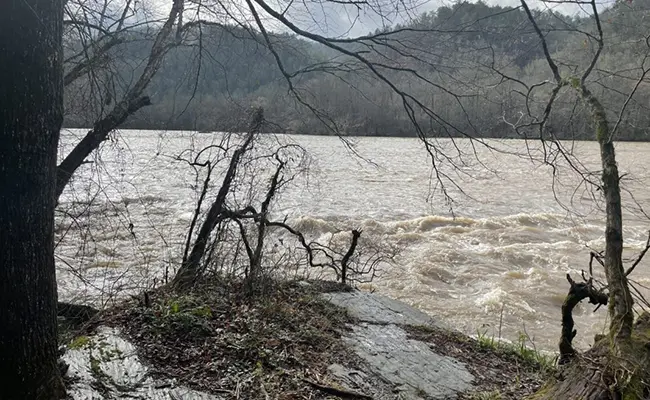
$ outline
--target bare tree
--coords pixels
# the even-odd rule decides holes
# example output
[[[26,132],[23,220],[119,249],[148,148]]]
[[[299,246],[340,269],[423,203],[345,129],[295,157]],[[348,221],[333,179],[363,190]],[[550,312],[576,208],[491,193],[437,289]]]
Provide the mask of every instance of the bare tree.
[[[587,185],[592,185],[597,193],[601,193],[605,208],[605,246],[604,255],[592,252],[588,275],[583,273],[584,282],[576,282],[567,274],[571,289],[563,307],[563,329],[560,341],[561,363],[569,363],[563,379],[550,382],[534,398],[554,399],[565,398],[599,399],[642,398],[647,394],[647,352],[634,336],[633,330],[648,330],[647,319],[642,318],[637,325],[633,326],[634,317],[633,302],[628,276],[634,268],[626,270],[623,263],[623,229],[620,175],[615,152],[616,133],[626,108],[646,74],[644,70],[624,103],[620,105],[619,118],[613,127],[609,124],[608,115],[601,98],[594,94],[592,77],[598,66],[606,41],[596,1],[575,2],[569,1],[560,3],[586,5],[591,15],[593,30],[583,30],[576,27],[568,27],[594,45],[592,54],[582,68],[566,68],[566,64],[559,64],[549,48],[546,38],[534,14],[525,0],[521,0],[521,5],[539,39],[552,80],[530,84],[517,80],[517,84],[523,88],[526,105],[533,103],[535,93],[545,85],[552,85],[539,115],[528,106],[517,122],[511,124],[516,131],[527,137],[531,134],[541,140],[544,148],[543,162],[556,168],[562,161],[579,174]],[[589,171],[554,134],[549,124],[553,117],[554,106],[563,93],[571,93],[581,102],[589,116],[594,139],[599,143],[601,167],[599,174]],[[598,339],[593,349],[584,357],[579,357],[570,345],[575,333],[571,312],[574,306],[584,298],[599,306],[608,303],[610,321],[609,334]],[[598,286],[594,280],[592,263],[595,258],[605,270],[606,284]],[[633,265],[636,266],[646,252],[644,251]]]
[[[174,279],[174,285],[178,288],[186,288],[193,285],[200,275],[201,259],[204,257],[210,235],[224,217],[224,211],[226,208],[226,199],[230,191],[243,155],[251,148],[254,137],[258,134],[263,122],[263,110],[257,109],[252,117],[250,129],[242,145],[235,150],[231,158],[221,186],[218,194],[215,200],[211,205],[207,214],[205,220],[202,224],[189,256],[185,257],[179,270]],[[188,238],[193,234],[190,230]]]
[[[323,242],[308,239],[304,234],[284,220],[278,220],[271,211],[283,189],[307,173],[306,151],[295,143],[284,143],[273,135],[258,135],[263,123],[262,109],[257,109],[253,114],[249,130],[233,150],[226,147],[227,139],[198,151],[193,157],[178,157],[194,168],[205,168],[205,176],[200,188],[195,211],[187,236],[183,261],[172,283],[177,290],[187,290],[210,273],[242,278],[248,295],[258,293],[267,287],[266,283],[291,270],[303,268],[304,277],[313,269],[328,272],[343,284],[372,281],[382,266],[392,261],[397,253],[395,246],[360,242],[361,230],[352,229],[350,240],[342,229],[341,235],[333,235]],[[222,170],[223,180],[217,188],[209,184],[219,163],[227,160],[228,164]],[[204,212],[203,205],[213,192],[217,192],[211,205]],[[204,156],[214,149],[219,155],[206,160]],[[194,230],[200,220],[200,228],[195,235]]]
[[[151,100],[144,92],[159,69],[167,52],[178,41],[175,33],[180,32],[180,23],[184,7],[184,0],[174,0],[167,17],[155,36],[146,63],[138,78],[106,114],[100,112],[100,118],[94,122],[93,127],[65,157],[58,167],[57,176],[57,197],[59,197],[75,172],[84,162],[86,158],[106,140],[109,134],[117,128],[130,116],[143,107],[151,104]],[[81,42],[81,49],[71,57],[65,78],[66,87],[82,77],[88,77],[92,88],[97,84],[97,74],[100,67],[104,66],[110,50],[125,40],[123,36],[133,33],[133,25],[126,25],[134,9],[136,1],[126,0],[122,9],[113,20],[107,10],[111,2],[105,1],[97,5],[100,10],[94,18],[89,19],[86,2],[79,3],[69,2],[66,7],[68,18],[65,23],[80,33],[77,40]],[[116,96],[114,87],[106,83],[96,88],[101,100],[107,104],[112,104],[112,98]],[[92,19],[98,19],[96,24]],[[175,32],[174,26],[179,27]]]
[[[432,161],[433,180],[446,200],[452,199],[453,191],[462,191],[453,174],[467,174],[467,158],[476,157],[476,145],[491,146],[480,138],[484,136],[474,114],[467,109],[470,102],[476,110],[486,101],[494,100],[481,85],[497,76],[495,85],[511,104],[504,108],[504,114],[522,110],[522,118],[513,124],[515,131],[527,138],[532,131],[543,142],[544,162],[554,164],[559,156],[604,194],[606,210],[606,246],[604,260],[610,308],[612,344],[624,343],[631,337],[633,317],[629,282],[622,264],[622,221],[620,175],[615,159],[614,139],[626,109],[645,76],[646,69],[622,107],[615,126],[610,126],[602,99],[593,89],[590,80],[598,70],[605,39],[595,2],[577,2],[592,8],[594,32],[587,32],[575,27],[562,27],[584,35],[596,50],[580,71],[567,67],[553,56],[548,44],[550,30],[539,23],[541,17],[524,2],[518,7],[505,9],[498,14],[522,12],[528,27],[542,48],[544,60],[553,78],[547,81],[528,83],[513,75],[500,63],[496,59],[494,42],[482,37],[481,21],[498,15],[480,17],[456,27],[420,25],[384,29],[373,34],[349,37],[328,33],[322,26],[301,24],[301,17],[312,16],[312,10],[292,1],[269,3],[262,0],[250,0],[243,4],[220,1],[191,2],[193,20],[187,23],[188,7],[177,0],[155,41],[143,77],[107,117],[89,133],[61,165],[61,190],[73,172],[113,129],[149,100],[143,92],[158,67],[165,47],[191,28],[198,32],[193,41],[202,55],[202,29],[207,26],[235,24],[271,52],[289,91],[300,106],[306,109],[333,133],[343,136],[346,127],[316,102],[320,95],[306,77],[315,74],[325,74],[363,94],[363,88],[349,76],[363,76],[372,86],[380,86],[399,103],[414,132],[421,140]],[[254,219],[260,240],[266,230],[266,210],[231,210],[224,204],[240,160],[233,156],[216,199],[201,226],[196,239],[190,247],[198,219],[193,219],[181,268],[175,280],[176,287],[185,287],[197,279],[202,268],[201,261],[212,249],[209,240],[219,240],[220,224],[227,220]],[[550,127],[561,93],[571,92],[590,113],[601,155],[602,170],[598,179],[567,152]],[[278,51],[280,43],[270,30],[279,26],[300,37],[317,43],[333,55],[329,59],[293,70],[289,69]],[[369,10],[381,18],[387,18],[385,2],[344,2],[323,0],[315,3],[318,7],[344,7],[360,13]],[[251,271],[257,269],[262,249],[243,234],[239,237],[249,256]],[[469,151],[461,149],[453,140],[457,137],[466,137],[471,143]],[[464,47],[450,59],[441,49],[457,48],[461,42]],[[457,116],[451,119],[441,104],[454,104]],[[338,261],[330,264],[344,266],[351,257],[344,252]],[[441,146],[434,137],[450,137],[452,145]],[[246,153],[250,143],[247,138],[239,154]],[[100,44],[95,51],[100,59],[105,52]],[[89,67],[80,66],[69,71],[92,71]],[[407,7],[398,12],[408,15],[410,4],[399,3]],[[524,101],[514,101],[520,93]],[[178,28],[173,38],[174,25]]]

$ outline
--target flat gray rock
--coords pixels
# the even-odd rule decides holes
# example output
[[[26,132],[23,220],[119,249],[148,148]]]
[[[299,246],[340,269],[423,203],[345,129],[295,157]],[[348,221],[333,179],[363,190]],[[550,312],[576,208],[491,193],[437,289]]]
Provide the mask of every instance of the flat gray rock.
[[[429,398],[438,399],[454,399],[459,392],[467,391],[472,388],[473,375],[468,371],[462,363],[452,358],[434,353],[427,344],[408,338],[406,332],[401,328],[395,325],[376,325],[363,323],[352,328],[354,332],[343,338],[363,360],[367,362],[373,372],[394,386],[397,392],[404,394],[404,398],[417,399],[422,398],[425,393]]]
[[[347,309],[349,315],[361,321],[376,324],[390,324],[420,326],[436,326],[441,328],[445,328],[442,324],[434,320],[431,316],[404,303],[378,294],[356,291],[352,292],[336,292],[323,294],[324,298],[330,302],[340,307]]]
[[[369,375],[370,371],[365,372],[354,368],[350,368],[339,364],[333,364],[328,367],[328,371],[331,376],[344,387],[356,392],[371,395],[374,400],[391,400],[395,399],[395,394],[392,386],[386,384],[386,382],[374,374]]]
[[[129,398],[145,400],[176,400],[180,399],[197,400],[223,400],[220,397],[196,391],[186,387],[176,385],[172,382],[157,382],[149,376],[149,369],[139,361],[135,346],[122,337],[118,329],[106,327],[99,327],[96,335],[88,337],[85,342],[72,349],[68,349],[62,359],[69,365],[68,376],[75,378],[73,383],[67,387],[70,398],[74,400],[92,400],[125,399]]]
[[[367,393],[371,391],[376,399],[456,399],[459,393],[471,390],[474,377],[466,368],[463,363],[453,358],[435,353],[427,344],[409,338],[402,325],[421,326],[430,326],[447,329],[432,317],[399,301],[375,294],[360,292],[325,293],[323,297],[335,305],[345,308],[350,315],[361,322],[351,326],[351,332],[345,333],[343,339],[367,365],[368,369],[363,372],[336,365],[329,366],[330,373],[342,383],[348,386],[358,388]],[[379,393],[368,385],[368,375],[378,377],[392,388],[391,393]]]

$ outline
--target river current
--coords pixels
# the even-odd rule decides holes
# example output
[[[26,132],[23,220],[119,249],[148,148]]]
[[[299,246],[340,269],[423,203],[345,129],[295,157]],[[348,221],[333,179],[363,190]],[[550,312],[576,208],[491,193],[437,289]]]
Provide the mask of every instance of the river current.
[[[540,349],[555,350],[560,328],[560,309],[568,288],[566,272],[579,279],[580,271],[588,268],[589,249],[604,249],[604,216],[597,191],[580,184],[581,180],[560,157],[558,169],[529,159],[543,157],[539,143],[520,140],[489,140],[486,146],[466,140],[438,140],[439,147],[452,157],[438,161],[437,166],[452,180],[444,180],[450,203],[442,193],[424,147],[417,139],[391,138],[354,138],[355,155],[337,137],[295,136],[282,138],[302,145],[312,158],[308,174],[289,187],[278,200],[273,212],[313,237],[361,227],[364,236],[400,246],[401,251],[373,282],[361,285],[361,289],[374,290],[417,307],[467,334],[484,334],[516,341],[522,332]],[[173,159],[185,149],[213,143],[216,134],[184,132],[120,131],[115,141],[106,142],[97,156],[83,165],[62,197],[57,214],[57,264],[60,299],[108,304],[117,297],[159,284],[178,265],[185,236],[196,202],[196,184],[191,167]],[[650,207],[649,143],[619,143],[617,149],[625,202],[624,222],[625,256],[632,259],[645,245],[650,224],[640,208]],[[578,332],[577,344],[584,349],[606,325],[606,311],[582,303],[575,312]],[[599,163],[597,143],[587,142],[570,143],[570,149],[587,168],[597,172]],[[639,265],[633,275],[642,294],[650,283],[650,258]],[[73,129],[62,134],[62,154],[84,133]],[[596,275],[603,279],[602,269],[596,268]]]

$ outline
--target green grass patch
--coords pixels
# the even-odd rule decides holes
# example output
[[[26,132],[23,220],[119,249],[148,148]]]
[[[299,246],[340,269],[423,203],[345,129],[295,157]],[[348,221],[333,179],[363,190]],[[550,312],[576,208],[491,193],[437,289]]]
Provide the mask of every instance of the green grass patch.
[[[74,350],[78,350],[87,347],[91,342],[91,341],[90,337],[83,335],[75,338],[69,343],[68,348]]]
[[[517,341],[513,343],[502,341],[497,339],[493,336],[488,336],[486,331],[477,331],[476,339],[480,347],[515,355],[527,362],[538,365],[546,372],[551,372],[555,370],[557,356],[548,355],[538,350],[528,335],[524,332],[519,333]]]

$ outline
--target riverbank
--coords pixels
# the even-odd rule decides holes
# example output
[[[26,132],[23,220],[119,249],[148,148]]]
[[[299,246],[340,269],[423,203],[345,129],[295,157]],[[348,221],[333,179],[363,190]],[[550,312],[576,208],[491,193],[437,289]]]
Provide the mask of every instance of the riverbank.
[[[266,290],[254,296],[244,296],[240,282],[213,279],[187,294],[180,295],[165,289],[160,289],[101,313],[68,341],[68,361],[85,359],[88,365],[84,367],[82,362],[72,362],[68,378],[73,398],[118,398],[129,393],[148,399],[323,399],[342,398],[377,399],[521,399],[538,388],[546,376],[548,365],[526,353],[482,339],[472,339],[444,326],[433,318],[400,302],[375,294],[357,291],[331,282],[313,281],[274,282],[266,286]],[[126,360],[136,356],[143,366],[129,372]],[[126,345],[116,340],[107,339],[110,335],[119,336]],[[123,376],[138,375],[125,384]],[[124,371],[117,373],[122,362]]]

